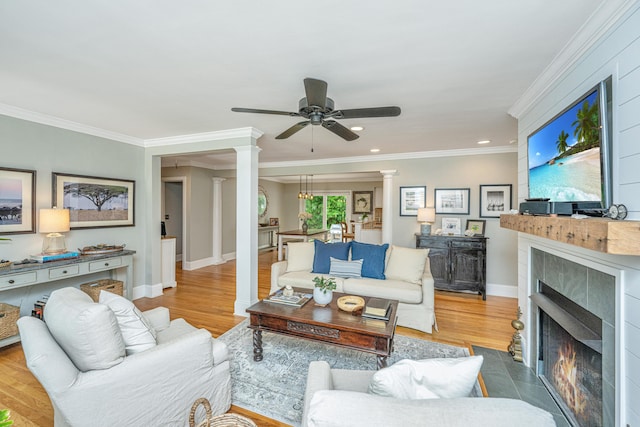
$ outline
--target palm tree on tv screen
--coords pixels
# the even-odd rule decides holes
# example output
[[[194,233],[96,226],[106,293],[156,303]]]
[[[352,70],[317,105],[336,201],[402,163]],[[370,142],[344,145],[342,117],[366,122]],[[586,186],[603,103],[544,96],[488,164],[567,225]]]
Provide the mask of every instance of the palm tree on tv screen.
[[[564,130],[562,130],[558,137],[557,142],[556,140],[557,149],[560,154],[564,153],[568,148],[567,140],[569,136]]]
[[[599,146],[599,131],[598,108],[598,104],[597,100],[590,106],[588,100],[585,100],[581,109],[577,111],[576,119],[572,124],[574,127],[574,136],[578,139],[578,144],[581,148],[583,150]]]

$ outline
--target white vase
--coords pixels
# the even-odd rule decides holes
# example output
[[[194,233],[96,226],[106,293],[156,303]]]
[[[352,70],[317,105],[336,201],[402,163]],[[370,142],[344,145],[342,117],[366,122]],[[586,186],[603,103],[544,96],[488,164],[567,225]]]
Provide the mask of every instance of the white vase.
[[[319,288],[314,288],[313,296],[314,298],[315,303],[319,305],[325,305],[330,303],[332,299],[333,293],[333,291],[329,290],[325,293]]]

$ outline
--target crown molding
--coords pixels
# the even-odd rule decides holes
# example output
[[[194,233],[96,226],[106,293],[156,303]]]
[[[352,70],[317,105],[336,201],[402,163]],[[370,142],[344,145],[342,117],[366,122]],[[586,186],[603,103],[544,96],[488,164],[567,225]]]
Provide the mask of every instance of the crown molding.
[[[313,160],[274,162],[265,162],[259,164],[259,168],[278,168],[289,167],[312,166],[335,164],[375,162],[385,161],[408,160],[422,158],[431,158],[496,154],[507,153],[517,153],[517,146],[510,145],[507,146],[465,149],[447,150],[441,150],[418,152],[400,153],[381,155],[378,154],[374,155],[334,158],[317,159]],[[232,166],[217,168],[220,169],[236,169]]]
[[[246,128],[241,128],[226,130],[176,136],[151,139],[144,140],[144,147],[153,147],[191,143],[229,139],[238,138],[245,138],[249,137],[257,140],[265,133],[253,127],[244,127]]]
[[[5,104],[0,104],[0,114],[28,121],[86,134],[143,147],[145,141],[142,139],[94,127],[45,114],[31,111],[18,107]]]
[[[597,43],[605,33],[615,26],[626,12],[638,3],[637,0],[604,0],[583,25],[523,94],[507,112],[517,120],[533,105],[550,91],[557,81],[561,79],[570,68],[591,48]]]

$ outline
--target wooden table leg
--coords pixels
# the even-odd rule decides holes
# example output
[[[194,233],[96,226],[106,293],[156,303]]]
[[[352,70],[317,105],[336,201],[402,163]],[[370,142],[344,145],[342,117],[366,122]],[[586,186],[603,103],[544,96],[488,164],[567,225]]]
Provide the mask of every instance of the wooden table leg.
[[[254,361],[258,362],[262,360],[263,360],[262,337],[262,331],[258,329],[254,329],[253,334],[253,345],[254,357]]]
[[[379,356],[378,354],[377,359],[377,369],[381,369],[387,367],[387,356]]]

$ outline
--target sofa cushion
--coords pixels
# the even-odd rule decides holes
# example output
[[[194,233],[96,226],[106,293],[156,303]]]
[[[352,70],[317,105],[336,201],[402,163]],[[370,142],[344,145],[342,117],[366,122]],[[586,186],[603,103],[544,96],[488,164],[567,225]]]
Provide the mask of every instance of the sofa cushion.
[[[402,303],[415,304],[421,303],[423,295],[422,286],[407,282],[398,280],[390,280],[392,279],[381,280],[365,278],[359,279],[353,278],[344,281],[343,288],[345,293],[357,295],[397,300]]]
[[[421,284],[422,276],[424,272],[425,264],[429,251],[428,249],[415,249],[396,246],[392,246],[391,252],[388,263],[385,270],[385,275],[387,279],[395,279],[417,284]]]
[[[122,362],[125,355],[125,345],[115,315],[111,309],[105,305],[93,302],[90,296],[76,288],[66,287],[52,292],[44,310],[47,326],[53,337],[79,370],[84,372],[99,369],[107,369]]]
[[[363,259],[362,276],[375,279],[380,279],[384,280],[385,276],[384,272],[385,268],[385,256],[389,245],[385,244],[381,245],[369,244],[353,241],[351,244],[351,259]]]
[[[344,242],[326,243],[319,240],[314,241],[315,252],[313,262],[313,273],[329,274],[330,268],[330,259],[331,257],[342,260],[348,260],[351,242]]]
[[[290,285],[296,287],[313,290],[315,286],[313,279],[315,277],[330,277],[327,275],[320,275],[309,272],[298,271],[284,274],[278,278],[278,286],[283,287]],[[336,288],[335,292],[343,292],[343,287],[344,279],[335,276]]]
[[[361,278],[361,275],[363,260],[357,260],[347,261],[341,260],[331,257],[329,275],[332,276],[346,278]]]
[[[369,385],[369,393],[402,399],[460,398],[469,396],[477,380],[477,377],[483,362],[483,356],[473,356],[457,358],[442,358],[419,360],[404,359],[389,367],[381,369],[374,374]]]
[[[115,314],[125,345],[126,354],[129,355],[143,351],[156,346],[156,332],[140,310],[129,300],[121,296],[102,290],[99,295],[99,303],[107,305]]]
[[[287,272],[298,271],[311,271],[313,267],[314,255],[314,242],[289,242],[287,245]]]

